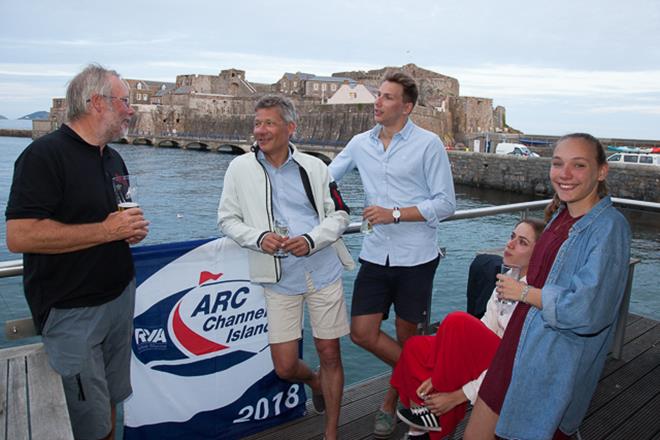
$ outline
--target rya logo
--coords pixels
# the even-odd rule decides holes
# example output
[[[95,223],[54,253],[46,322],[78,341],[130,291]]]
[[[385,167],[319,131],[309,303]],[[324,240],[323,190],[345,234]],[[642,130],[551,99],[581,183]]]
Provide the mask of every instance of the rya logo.
[[[159,347],[164,348],[164,344],[167,344],[165,329],[161,328],[150,329],[146,328],[135,328],[134,332],[135,344],[137,345],[137,349],[140,351],[150,348],[155,348]]]

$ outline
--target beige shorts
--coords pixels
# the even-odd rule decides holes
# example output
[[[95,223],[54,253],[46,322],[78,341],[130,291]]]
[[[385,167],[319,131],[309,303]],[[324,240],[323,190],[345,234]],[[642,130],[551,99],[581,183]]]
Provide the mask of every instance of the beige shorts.
[[[302,337],[303,315],[303,304],[306,303],[310,318],[313,337],[320,339],[335,339],[348,334],[350,330],[346,305],[343,293],[342,279],[338,278],[335,282],[319,290],[314,289],[309,276],[307,280],[308,292],[300,295],[287,295],[278,293],[264,287],[267,308],[268,324],[268,335],[269,343],[282,343],[297,340]]]

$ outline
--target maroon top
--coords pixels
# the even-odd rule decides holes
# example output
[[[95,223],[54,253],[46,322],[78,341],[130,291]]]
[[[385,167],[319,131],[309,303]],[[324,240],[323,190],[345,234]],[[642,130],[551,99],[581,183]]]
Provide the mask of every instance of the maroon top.
[[[498,415],[501,411],[504,399],[510,383],[514,364],[514,360],[523,326],[527,313],[531,306],[525,303],[518,303],[510,319],[498,349],[488,370],[478,393],[480,398]],[[582,217],[573,218],[568,214],[568,209],[564,209],[538,239],[530,259],[527,275],[528,284],[537,288],[542,288],[546,280],[559,249],[568,236],[569,231],[573,224]]]

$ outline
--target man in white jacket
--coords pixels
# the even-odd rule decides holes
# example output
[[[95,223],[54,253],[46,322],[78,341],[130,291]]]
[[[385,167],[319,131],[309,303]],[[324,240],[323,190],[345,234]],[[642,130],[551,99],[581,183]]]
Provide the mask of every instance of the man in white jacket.
[[[327,166],[318,159],[300,152],[289,141],[296,128],[296,111],[290,100],[277,96],[265,96],[255,106],[254,136],[256,141],[252,151],[233,160],[227,170],[218,213],[218,223],[222,232],[248,250],[251,280],[264,286],[268,316],[268,336],[276,375],[285,380],[303,382],[311,387],[315,409],[326,412],[325,438],[336,439],[344,378],[340,352],[339,338],[350,332],[341,278],[343,267],[352,268],[353,261],[340,238],[349,222],[348,214],[336,188],[331,189]],[[316,374],[299,357],[299,340],[302,334],[303,303],[308,307],[315,345],[320,358],[320,371]],[[289,234],[275,233],[275,223],[286,226]]]

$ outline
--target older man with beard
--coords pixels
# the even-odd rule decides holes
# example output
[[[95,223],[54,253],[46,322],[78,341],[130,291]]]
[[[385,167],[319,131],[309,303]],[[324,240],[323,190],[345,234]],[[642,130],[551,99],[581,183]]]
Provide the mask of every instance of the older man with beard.
[[[107,144],[125,134],[135,110],[129,106],[128,87],[117,72],[90,64],[69,83],[66,96],[68,122],[55,131],[33,142],[17,159],[6,213],[7,245],[10,251],[24,254],[24,290],[37,330],[41,335],[52,366],[62,377],[75,439],[114,438],[115,406],[132,393],[129,373],[133,309],[135,292],[134,267],[129,245],[140,242],[148,234],[148,223],[139,207],[118,212],[111,178],[129,174],[119,154]]]

